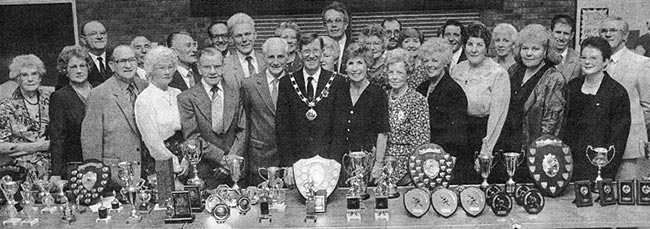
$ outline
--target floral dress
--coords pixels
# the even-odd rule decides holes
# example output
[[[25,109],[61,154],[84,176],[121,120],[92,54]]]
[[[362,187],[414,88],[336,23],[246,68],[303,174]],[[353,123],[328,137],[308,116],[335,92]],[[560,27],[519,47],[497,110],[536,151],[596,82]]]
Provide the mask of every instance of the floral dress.
[[[420,84],[426,81],[429,77],[426,71],[423,66],[419,66],[414,69],[412,74],[409,74],[407,80],[409,87],[413,88],[417,88]]]
[[[39,113],[35,114],[35,118],[31,117],[27,109],[26,103],[22,94],[19,88],[12,94],[12,97],[0,100],[0,143],[26,143],[35,142],[45,139],[47,127],[49,123],[49,100],[54,88],[41,86],[38,90],[38,99]],[[15,163],[20,166],[25,167],[30,173],[34,173],[39,178],[44,178],[49,175],[50,161],[50,152],[42,151],[15,158]],[[59,167],[64,165],[55,165]]]
[[[398,160],[395,176],[400,181],[408,171],[408,157],[413,154],[416,147],[430,142],[430,136],[429,113],[428,104],[425,97],[418,93],[413,88],[407,88],[405,94],[394,100],[389,95],[389,117],[390,131],[388,137],[387,156],[395,156]]]

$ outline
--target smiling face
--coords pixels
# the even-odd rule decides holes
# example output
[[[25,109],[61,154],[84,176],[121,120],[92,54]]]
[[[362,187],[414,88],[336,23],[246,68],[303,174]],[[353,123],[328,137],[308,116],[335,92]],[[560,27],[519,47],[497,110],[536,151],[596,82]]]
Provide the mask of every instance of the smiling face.
[[[435,78],[443,75],[444,74],[444,70],[445,64],[441,61],[440,57],[436,55],[433,55],[429,57],[420,57],[421,65],[424,67],[427,74],[429,78]]]
[[[461,28],[457,26],[453,25],[449,25],[444,29],[443,38],[444,38],[452,45],[452,49],[455,53],[462,45]]]
[[[415,56],[417,53],[417,51],[421,44],[419,39],[415,37],[407,37],[409,38],[405,38],[402,43],[402,48],[408,51],[412,55],[410,56]]]
[[[256,38],[256,32],[255,32],[252,24],[248,23],[240,23],[233,26],[232,33],[232,37],[234,41],[236,49],[241,53],[245,55],[249,55],[252,52],[254,43]]]
[[[124,46],[118,46],[113,52],[113,59],[109,63],[111,69],[115,69],[115,74],[120,78],[128,80],[132,79],[136,72],[137,64],[137,60],[134,52],[131,48]]]
[[[406,66],[404,62],[397,62],[388,65],[387,73],[388,77],[389,84],[392,88],[397,90],[401,89],[406,86],[407,86],[407,79],[406,81],[407,75]]]
[[[66,74],[70,81],[76,83],[83,83],[87,81],[88,75],[88,65],[85,59],[74,56],[73,55],[68,61],[66,68]]]
[[[373,58],[377,58],[381,56],[383,54],[384,50],[384,41],[377,36],[369,36],[365,41],[365,46],[372,52]]]
[[[610,45],[612,49],[612,54],[625,47],[626,38],[626,34],[623,33],[624,23],[625,22],[609,20],[602,23],[600,32],[600,36],[606,40],[607,40]]]
[[[514,46],[514,42],[509,34],[501,32],[495,34],[494,40],[495,48],[497,55],[503,57],[511,55]]]
[[[281,31],[281,33],[280,38],[284,39],[287,43],[288,47],[288,53],[293,53],[297,48],[297,33],[294,29],[288,28],[286,28]]]
[[[487,51],[487,47],[483,39],[481,38],[474,37],[470,37],[467,42],[465,46],[465,52],[469,63],[475,66],[481,64],[485,58],[486,53]]]
[[[104,52],[108,41],[108,34],[104,25],[97,21],[93,21],[86,24],[83,29],[82,40],[85,44],[85,45],[90,51],[97,52],[100,54]]]
[[[208,85],[213,86],[218,84],[222,80],[223,76],[223,59],[220,54],[215,55],[202,55],[198,63],[198,70],[202,77]]]
[[[552,33],[552,35],[554,39],[553,41],[553,45],[556,50],[561,51],[565,50],[568,46],[571,39],[573,38],[574,34],[572,31],[572,27],[569,25],[562,23],[557,23],[554,27]]]
[[[166,58],[164,59],[163,59],[158,63],[154,65],[150,76],[151,83],[155,85],[162,85],[166,86],[171,82],[174,71],[175,73],[176,67],[174,61],[170,59]]]
[[[336,64],[337,58],[338,58],[331,49],[325,49],[322,54],[321,59],[321,67],[326,70],[331,71],[335,71],[334,69]]]
[[[313,72],[317,71],[321,64],[322,49],[321,48],[321,40],[319,39],[314,39],[312,42],[307,45],[303,45],[301,48],[302,55],[303,59],[303,64],[305,68],[308,72]]]
[[[227,51],[230,40],[230,37],[228,33],[228,29],[226,25],[221,23],[215,25],[211,27],[209,31],[210,37],[210,41],[212,42],[212,46],[216,48],[218,50],[222,52]]]
[[[355,82],[359,82],[363,81],[366,77],[366,74],[368,67],[363,57],[359,56],[355,57],[353,57],[348,59],[346,65],[346,70],[348,74],[348,76],[350,80]]]
[[[400,34],[400,25],[398,21],[387,21],[383,24],[383,28],[386,35],[385,40],[386,45],[387,43],[387,49],[390,50],[397,48],[399,46],[398,42]]]
[[[151,50],[151,43],[147,38],[143,37],[138,37],[133,40],[132,45],[133,48],[138,59],[138,65],[141,66],[144,64],[144,58],[147,53]]]
[[[583,48],[580,59],[582,72],[587,76],[600,73],[606,69],[608,62],[609,64],[609,59],[604,59],[600,50],[589,46]]]
[[[326,11],[324,17],[325,21],[323,22],[325,23],[328,35],[329,36],[337,40],[341,38],[344,34],[348,26],[348,22],[345,18],[342,12],[337,11],[333,9],[329,9],[331,10]]]
[[[177,34],[174,39],[173,44],[171,48],[176,51],[178,55],[179,61],[187,65],[189,65],[197,62],[197,44],[190,35],[183,34]]]
[[[279,45],[270,45],[264,53],[266,60],[267,64],[267,68],[272,75],[277,78],[283,72],[288,59],[287,58],[287,52]]]
[[[522,43],[520,51],[521,59],[524,65],[529,68],[535,68],[539,66],[545,58],[546,54],[546,50],[541,43],[534,42],[529,41]]]
[[[19,86],[23,91],[28,92],[33,92],[37,90],[40,85],[41,79],[41,77],[36,67],[28,66],[27,67],[23,67],[19,72],[17,76],[18,82],[19,82]]]

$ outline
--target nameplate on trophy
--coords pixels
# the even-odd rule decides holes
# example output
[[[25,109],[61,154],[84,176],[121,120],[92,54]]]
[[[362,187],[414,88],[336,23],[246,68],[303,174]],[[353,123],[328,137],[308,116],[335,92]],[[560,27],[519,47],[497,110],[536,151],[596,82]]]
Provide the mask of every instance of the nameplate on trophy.
[[[650,205],[650,180],[637,180],[637,191],[636,189],[637,197],[637,205]]]
[[[636,194],[635,191],[636,191],[635,184],[634,180],[628,180],[626,181],[618,181],[618,191],[619,195],[618,204],[623,205],[634,205],[635,203]]]
[[[582,180],[584,181],[578,181],[574,182],[574,186],[575,198],[574,203],[575,203],[577,207],[592,206],[593,204],[592,194],[591,187],[591,181],[587,180]]]
[[[616,198],[614,185],[612,180],[610,179],[605,179],[597,183],[597,187],[599,191],[599,205],[604,206],[616,204],[617,200]]]

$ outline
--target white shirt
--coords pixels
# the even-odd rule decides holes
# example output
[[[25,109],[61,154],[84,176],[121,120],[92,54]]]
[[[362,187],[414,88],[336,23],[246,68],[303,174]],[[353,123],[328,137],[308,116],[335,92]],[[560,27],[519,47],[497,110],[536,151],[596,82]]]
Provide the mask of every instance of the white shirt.
[[[241,66],[244,73],[244,77],[247,78],[254,74],[259,72],[256,56],[254,51],[253,49],[249,55],[245,55],[237,51],[237,55]],[[248,62],[245,58],[249,56],[253,57],[252,58],[252,64],[255,70],[255,73],[251,74],[249,71],[248,66]]]
[[[187,87],[189,88],[191,87],[190,80],[194,80],[193,78],[191,79],[188,76],[189,70],[179,65],[178,67],[177,65],[177,70],[181,76]],[[196,74],[198,73],[194,73],[192,74]]]
[[[463,51],[464,51],[463,47],[462,47],[457,50],[457,51],[453,53],[452,58],[452,60],[449,65],[449,69],[451,72],[451,70],[458,62]]]
[[[307,73],[305,68],[303,68],[303,72],[305,87],[305,92],[307,92],[307,87],[308,77],[311,76],[313,77],[313,79],[311,83],[313,87],[314,91],[314,95],[311,95],[315,98],[316,97],[315,93],[316,93],[318,83],[320,74],[321,72],[321,68],[319,67],[317,71],[314,74],[314,75],[310,75]],[[308,97],[310,96],[305,96]]]
[[[145,70],[139,67],[137,67],[136,72],[137,75],[142,79],[148,81],[146,75],[147,74]]]
[[[214,86],[210,85],[202,79],[201,81],[202,85],[207,93],[209,98],[212,100],[212,94],[213,96],[212,87]],[[219,89],[217,93],[220,97],[222,104],[224,104],[224,90],[222,82],[223,80],[216,85],[220,88]]]
[[[624,48],[617,51],[610,56],[610,61],[611,61],[607,69],[613,69],[616,64],[618,64],[619,61],[621,57],[623,52],[622,51],[626,48]]]
[[[181,130],[181,124],[179,111],[176,96],[182,92],[178,89],[170,87],[165,91],[150,83],[137,97],[134,108],[136,123],[142,136],[142,139],[148,149],[151,156],[156,160],[166,160],[174,155],[164,146],[164,141],[175,134],[175,132]]]
[[[566,49],[560,54],[562,58],[561,61],[560,65],[561,64],[564,64],[566,60],[568,53],[568,48],[564,48]]]
[[[343,62],[342,64],[342,59],[343,55],[345,52],[345,46],[347,38],[345,34],[345,32],[342,37],[338,42],[338,44],[340,48],[339,50],[340,50],[338,61],[339,67],[338,72],[341,72],[341,69],[344,64]]]
[[[104,63],[103,63],[106,70],[108,70],[109,66],[106,63],[109,61],[106,58],[106,52],[105,52],[98,56],[93,54],[89,52],[88,52],[93,62],[99,71],[100,69],[99,60],[98,62],[97,57],[101,57]]]
[[[272,93],[273,89],[273,84],[272,84],[274,79],[276,79],[270,72],[267,68],[266,72],[266,76],[267,82],[269,88],[269,92]],[[277,79],[276,84],[280,85],[279,84],[279,81],[285,74],[283,71]]]

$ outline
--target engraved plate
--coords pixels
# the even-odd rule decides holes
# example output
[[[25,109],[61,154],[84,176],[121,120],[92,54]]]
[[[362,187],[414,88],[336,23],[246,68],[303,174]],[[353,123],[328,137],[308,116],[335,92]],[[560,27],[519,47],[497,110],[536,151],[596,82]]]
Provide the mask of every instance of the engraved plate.
[[[476,217],[482,213],[485,208],[486,204],[486,200],[485,193],[479,189],[475,187],[469,187],[460,192],[460,197],[461,205],[467,214],[473,217]]]

